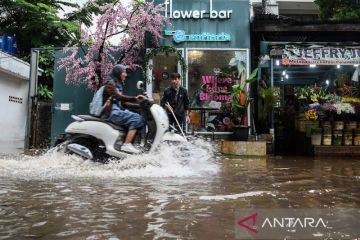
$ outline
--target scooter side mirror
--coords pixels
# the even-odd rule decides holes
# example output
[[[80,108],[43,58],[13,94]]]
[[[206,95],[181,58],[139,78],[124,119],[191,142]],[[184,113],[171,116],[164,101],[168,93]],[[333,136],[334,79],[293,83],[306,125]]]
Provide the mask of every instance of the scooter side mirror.
[[[140,90],[144,90],[145,86],[143,81],[138,81],[137,84],[137,89]]]

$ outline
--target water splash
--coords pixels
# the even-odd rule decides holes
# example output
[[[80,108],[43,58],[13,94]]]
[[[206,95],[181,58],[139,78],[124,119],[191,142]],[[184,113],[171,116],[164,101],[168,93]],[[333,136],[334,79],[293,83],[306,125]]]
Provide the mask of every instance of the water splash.
[[[267,191],[250,191],[252,192],[247,192],[236,194],[228,195],[224,195],[206,196],[200,196],[199,198],[200,200],[215,201],[234,200],[241,198],[257,196],[261,196],[265,194],[270,194],[268,195],[276,196],[273,192]]]
[[[75,155],[66,155],[56,149],[51,149],[43,155],[34,156],[0,157],[0,177],[12,177],[24,179],[33,179],[42,180],[47,179],[102,178],[120,179],[123,178],[140,178],[177,177],[188,177],[192,176],[196,177],[218,173],[219,167],[214,158],[214,148],[212,143],[200,139],[195,139],[188,143],[184,143],[177,145],[162,145],[157,152],[151,154],[133,155],[120,161],[111,160],[108,164],[97,163],[90,161],[85,161],[81,158]]]

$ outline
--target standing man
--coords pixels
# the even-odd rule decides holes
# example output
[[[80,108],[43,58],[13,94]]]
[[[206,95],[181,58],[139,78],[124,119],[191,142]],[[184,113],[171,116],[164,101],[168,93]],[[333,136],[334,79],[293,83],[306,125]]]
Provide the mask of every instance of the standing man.
[[[179,73],[172,73],[170,76],[171,86],[167,88],[164,92],[163,96],[161,99],[161,106],[166,109],[169,117],[169,121],[170,125],[174,125],[177,129],[178,128],[177,124],[171,112],[173,111],[181,127],[185,121],[189,122],[189,117],[185,114],[189,107],[189,99],[188,94],[186,89],[181,86],[181,78]]]

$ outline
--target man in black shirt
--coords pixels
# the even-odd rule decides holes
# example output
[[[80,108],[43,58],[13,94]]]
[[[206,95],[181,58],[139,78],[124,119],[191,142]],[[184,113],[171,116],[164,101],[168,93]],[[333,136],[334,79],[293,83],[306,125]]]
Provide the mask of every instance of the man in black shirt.
[[[189,107],[189,99],[188,94],[186,89],[181,86],[180,73],[172,73],[170,77],[171,86],[166,89],[161,99],[161,105],[167,110],[169,118],[170,125],[174,125],[177,129],[178,127],[175,120],[171,112],[172,109],[176,117],[179,122],[180,126],[183,126],[184,121],[190,121],[186,114]]]

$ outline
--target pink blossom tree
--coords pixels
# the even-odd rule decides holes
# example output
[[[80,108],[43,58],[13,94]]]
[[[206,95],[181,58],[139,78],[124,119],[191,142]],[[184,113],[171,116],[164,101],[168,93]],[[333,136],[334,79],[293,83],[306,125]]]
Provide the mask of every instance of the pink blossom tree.
[[[161,35],[161,28],[164,24],[168,24],[169,20],[160,13],[164,11],[163,5],[155,5],[151,2],[135,1],[129,5],[125,5],[119,1],[113,4],[108,4],[100,8],[103,12],[99,17],[96,24],[96,32],[92,35],[90,31],[82,29],[81,34],[81,38],[78,44],[73,46],[64,48],[63,52],[67,55],[59,61],[59,69],[65,68],[66,74],[66,83],[77,84],[86,83],[88,87],[96,90],[101,86],[114,64],[121,63],[133,69],[141,66],[138,65],[140,52],[145,46],[145,35],[147,31],[152,36],[152,40],[155,45],[158,45]],[[110,44],[109,40],[116,38],[118,44],[114,45]],[[83,51],[84,57],[80,56],[79,51]],[[120,55],[115,59],[116,55]]]

